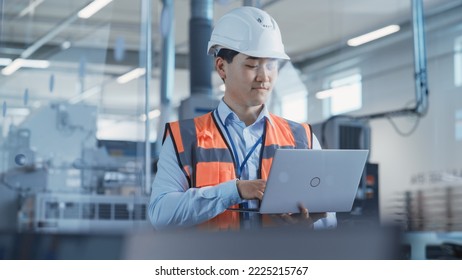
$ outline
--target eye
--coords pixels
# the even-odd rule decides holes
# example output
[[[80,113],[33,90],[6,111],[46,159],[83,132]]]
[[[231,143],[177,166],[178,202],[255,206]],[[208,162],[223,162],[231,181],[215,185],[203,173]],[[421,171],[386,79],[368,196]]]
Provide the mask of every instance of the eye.
[[[247,63],[246,67],[254,69],[260,67],[257,65],[248,65]]]
[[[278,62],[276,61],[272,61],[266,64],[266,67],[268,70],[272,70],[277,69],[278,65]]]

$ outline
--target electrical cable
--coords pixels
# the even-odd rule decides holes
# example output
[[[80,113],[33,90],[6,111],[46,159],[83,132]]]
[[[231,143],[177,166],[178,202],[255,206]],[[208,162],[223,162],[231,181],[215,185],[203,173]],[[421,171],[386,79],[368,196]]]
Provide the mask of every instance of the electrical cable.
[[[400,130],[396,123],[393,121],[392,117],[387,116],[386,118],[390,123],[394,129],[400,136],[404,137],[408,137],[412,135],[416,130],[420,121],[421,116],[417,116],[414,125],[408,132],[404,132]]]
[[[410,113],[406,115],[411,116],[416,116],[416,119],[414,124],[412,128],[407,132],[403,132],[403,131],[399,129],[398,125],[393,120],[392,116],[389,115],[384,117],[390,122],[390,123],[395,131],[401,136],[404,137],[408,137],[414,133],[418,126],[420,122],[420,118],[427,113],[428,109],[427,111],[428,106],[426,106],[424,112],[419,114],[417,111],[414,113]],[[417,109],[422,103],[422,99],[420,99],[416,104],[414,108]],[[410,105],[414,101],[410,101],[409,100],[408,105]]]

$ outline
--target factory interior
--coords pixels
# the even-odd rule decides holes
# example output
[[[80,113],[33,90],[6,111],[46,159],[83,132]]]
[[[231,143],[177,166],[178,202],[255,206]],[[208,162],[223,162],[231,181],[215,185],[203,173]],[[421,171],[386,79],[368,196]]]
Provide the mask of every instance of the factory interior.
[[[0,259],[267,259],[462,259],[462,0],[177,0],[0,0]],[[351,211],[337,214],[337,230],[305,232],[297,228],[290,231],[291,241],[284,244],[289,231],[281,229],[233,232],[155,231],[147,212],[166,122],[195,117],[214,110],[224,94],[223,82],[214,69],[211,56],[207,55],[207,43],[216,20],[239,6],[254,6],[268,12],[278,23],[289,60],[279,65],[279,78],[266,105],[270,112],[297,122],[310,124],[323,149],[366,149],[369,153]],[[233,245],[236,238],[248,248],[245,256]],[[383,32],[368,41],[360,41],[374,30]],[[257,248],[269,243],[276,244],[263,250]],[[88,12],[89,5],[98,6],[96,11]],[[330,244],[329,248],[322,249],[319,244]]]

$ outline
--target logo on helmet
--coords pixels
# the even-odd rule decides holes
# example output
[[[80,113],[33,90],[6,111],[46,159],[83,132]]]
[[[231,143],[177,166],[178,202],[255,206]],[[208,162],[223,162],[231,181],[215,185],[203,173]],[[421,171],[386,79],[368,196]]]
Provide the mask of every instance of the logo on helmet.
[[[267,28],[273,28],[273,25],[269,24],[267,24],[263,23],[263,19],[260,17],[259,17],[255,20],[258,20],[256,21],[262,25],[262,27]]]

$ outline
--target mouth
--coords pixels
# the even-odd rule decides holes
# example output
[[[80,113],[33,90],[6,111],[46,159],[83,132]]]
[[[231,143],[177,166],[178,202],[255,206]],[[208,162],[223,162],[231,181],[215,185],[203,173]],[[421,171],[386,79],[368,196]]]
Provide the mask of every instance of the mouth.
[[[266,86],[260,85],[258,86],[252,87],[253,89],[258,90],[264,90],[268,91],[270,88]]]

